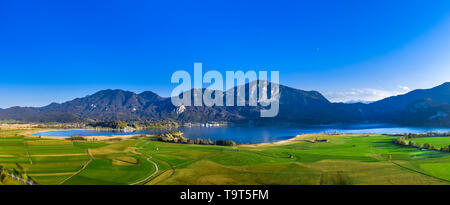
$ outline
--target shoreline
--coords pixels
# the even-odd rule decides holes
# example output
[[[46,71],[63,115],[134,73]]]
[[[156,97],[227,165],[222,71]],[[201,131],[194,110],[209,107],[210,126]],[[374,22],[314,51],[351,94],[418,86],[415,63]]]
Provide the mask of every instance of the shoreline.
[[[96,129],[85,129],[82,128],[78,129],[45,129],[30,131],[22,132],[21,134],[25,136],[30,137],[48,139],[71,140],[67,138],[76,137],[74,136],[52,136],[36,135],[39,133],[52,131],[56,131],[77,130],[83,130],[96,131]],[[108,136],[108,135],[88,136],[75,136],[78,137],[82,137],[86,139],[87,141],[92,140],[90,141],[94,140],[105,141],[113,139],[127,139],[142,135],[143,134],[131,134],[127,135],[112,135]],[[151,136],[153,136],[149,134],[145,135]]]
[[[140,135],[119,135],[107,136],[104,135],[100,136],[76,136],[78,137],[82,137],[88,141],[106,141],[116,139],[127,139],[139,136]],[[71,136],[40,136],[41,137],[39,138],[48,139],[55,139],[64,140],[68,140],[70,141]],[[39,137],[39,136],[33,136],[35,137]]]
[[[378,134],[372,134],[368,133],[362,134],[350,134],[340,133],[336,134],[324,133],[313,133],[309,134],[300,134],[288,139],[274,142],[267,142],[251,144],[238,144],[238,146],[245,147],[253,147],[270,146],[274,146],[278,145],[289,144],[298,141],[308,141],[310,137],[316,137],[321,136],[319,137],[327,136],[331,137],[338,136],[346,135],[351,136],[360,135],[364,135],[368,136],[373,135],[380,135]]]
[[[29,131],[22,132],[21,134],[25,136],[37,138],[51,139],[68,140],[72,137],[82,137],[89,141],[99,140],[97,141],[106,141],[116,139],[128,139],[141,136],[139,135],[155,136],[155,134],[143,133],[132,133],[120,135],[88,135],[84,136],[80,135],[68,136],[54,136],[36,135],[43,132],[56,131],[78,130],[95,131],[112,131],[110,130],[94,129],[80,128],[60,129],[40,128],[36,128],[30,127]],[[383,134],[369,133],[333,133],[319,132],[317,133],[301,134],[289,137],[290,138],[272,142],[263,142],[251,144],[252,143],[244,143],[240,144],[236,143],[236,147],[256,147],[287,144],[297,141],[307,141],[309,137],[319,137],[324,138],[324,136],[333,137],[331,136],[347,135],[351,136],[358,135],[383,135]],[[384,134],[385,135],[397,135],[395,134]]]
[[[342,133],[335,134],[329,133],[316,133],[312,134],[300,134],[292,137],[288,139],[272,142],[264,142],[252,144],[237,144],[236,147],[256,147],[287,144],[297,141],[307,140],[308,137],[317,137],[318,135],[323,136],[334,136],[345,135]],[[96,131],[96,129],[42,129],[44,130],[33,131],[22,133],[24,135],[30,137],[49,139],[70,140],[70,138],[75,136],[51,136],[35,135],[43,132],[54,131],[77,130],[85,130]],[[130,134],[128,135],[109,135],[87,136],[76,136],[78,137],[82,137],[89,141],[90,140],[107,141],[113,139],[128,139],[142,135],[142,134]],[[372,134],[345,134],[348,135],[374,135]],[[151,134],[143,134],[148,136],[156,136]]]

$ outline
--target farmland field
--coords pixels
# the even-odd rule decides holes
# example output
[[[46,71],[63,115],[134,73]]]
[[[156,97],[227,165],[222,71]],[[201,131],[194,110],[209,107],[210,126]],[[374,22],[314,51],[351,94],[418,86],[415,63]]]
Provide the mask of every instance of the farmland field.
[[[0,130],[0,166],[10,171],[15,170],[21,173],[25,173],[38,184],[90,185],[95,184],[125,185],[132,184],[163,185],[180,184],[184,185],[199,184],[243,184],[247,185],[260,184],[314,185],[351,184],[450,184],[450,153],[434,151],[422,151],[416,148],[402,146],[392,143],[399,136],[375,135],[303,135],[284,143],[252,145],[241,145],[233,147],[168,143],[153,141],[145,137],[115,141],[73,141],[54,139],[42,139],[21,134],[26,130]],[[329,142],[314,142],[314,139],[327,139]],[[436,143],[442,142],[436,139]]]
[[[450,146],[450,137],[419,137],[421,138],[417,138],[409,139],[412,141],[420,144],[421,145],[427,143],[437,148],[448,147]]]

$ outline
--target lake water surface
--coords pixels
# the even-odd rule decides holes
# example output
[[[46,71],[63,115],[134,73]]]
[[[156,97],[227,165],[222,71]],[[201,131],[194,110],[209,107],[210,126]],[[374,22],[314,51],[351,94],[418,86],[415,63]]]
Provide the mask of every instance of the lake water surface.
[[[420,133],[431,132],[450,132],[450,128],[410,127],[402,127],[390,125],[378,124],[362,124],[360,125],[343,125],[321,126],[295,127],[260,127],[238,126],[214,127],[183,127],[178,130],[183,132],[185,137],[193,139],[198,138],[216,140],[232,140],[239,144],[250,144],[270,142],[274,142],[289,139],[300,134],[323,133],[330,133],[336,131],[340,133],[349,133],[359,134],[363,133],[384,134]],[[167,131],[151,131],[129,132],[107,131],[85,130],[64,130],[62,131],[48,131],[34,134],[38,136],[59,136],[63,137],[74,136],[110,136],[142,134],[156,134]]]

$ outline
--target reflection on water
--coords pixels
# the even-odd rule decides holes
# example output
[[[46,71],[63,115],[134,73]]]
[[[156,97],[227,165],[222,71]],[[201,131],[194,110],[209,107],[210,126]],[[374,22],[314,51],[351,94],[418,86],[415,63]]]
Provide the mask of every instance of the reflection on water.
[[[269,142],[274,142],[291,138],[299,134],[323,133],[325,132],[329,133],[333,132],[346,133],[354,133],[395,134],[410,133],[441,132],[450,132],[450,128],[438,128],[416,127],[402,127],[380,124],[359,124],[355,125],[337,125],[319,126],[297,127],[258,127],[238,126],[216,127],[183,127],[178,130],[183,132],[185,137],[193,139],[198,138],[216,140],[232,140],[240,144],[249,144]],[[157,134],[165,131],[158,130],[154,131],[130,132],[104,131],[88,130],[66,130],[62,131],[49,131],[36,134],[42,136],[106,136],[119,135],[142,134]]]
[[[81,136],[113,136],[141,134],[145,134],[148,133],[143,131],[141,132],[130,132],[110,131],[90,130],[62,130],[58,131],[51,131],[41,132],[34,135],[39,136],[60,137]]]

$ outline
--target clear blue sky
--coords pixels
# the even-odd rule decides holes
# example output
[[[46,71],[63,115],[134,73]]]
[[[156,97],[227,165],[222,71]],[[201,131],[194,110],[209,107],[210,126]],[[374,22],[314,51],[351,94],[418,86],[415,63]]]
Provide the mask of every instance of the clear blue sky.
[[[103,0],[98,1],[70,0],[40,1],[0,0],[0,107],[21,106],[40,106],[84,96],[106,88],[119,88],[137,92],[151,90],[168,97],[174,85],[169,82],[173,71],[186,70],[193,72],[193,62],[202,62],[205,70],[279,70],[281,84],[307,90],[318,90],[333,101],[372,100],[418,88],[429,88],[450,80],[450,0],[418,0],[357,0],[271,1],[148,1],[125,1]]]

